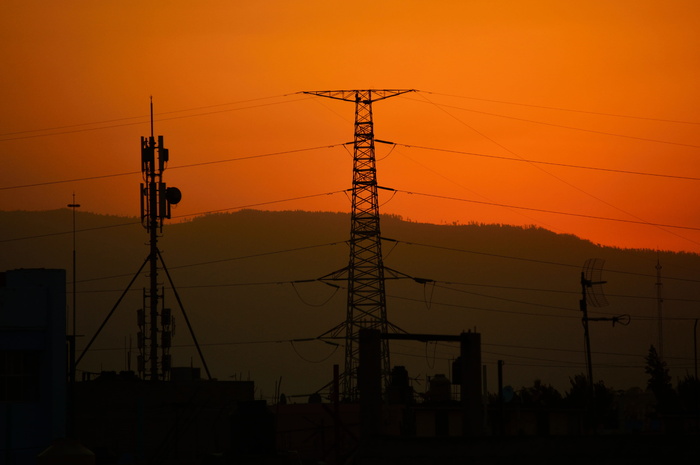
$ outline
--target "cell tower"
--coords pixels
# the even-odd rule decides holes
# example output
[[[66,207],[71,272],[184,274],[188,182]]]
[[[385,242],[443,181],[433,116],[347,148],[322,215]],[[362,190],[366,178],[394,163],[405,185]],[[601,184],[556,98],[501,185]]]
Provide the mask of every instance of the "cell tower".
[[[346,320],[325,334],[336,336],[345,331],[345,362],[342,391],[345,399],[354,399],[356,395],[359,354],[359,329],[375,329],[387,334],[389,326],[386,313],[385,280],[381,244],[377,178],[372,103],[409,92],[414,90],[387,89],[379,90],[362,90],[308,91],[302,93],[355,103],[354,143],[350,251],[349,265],[333,275],[338,276],[346,271],[348,287]],[[381,356],[382,374],[387,383],[391,372],[388,339],[382,339]]]
[[[173,322],[170,309],[164,307],[164,287],[159,282],[159,270],[163,271],[170,285],[195,345],[208,378],[211,379],[211,375],[181,300],[158,247],[158,236],[162,232],[164,220],[171,218],[171,206],[179,203],[182,197],[180,190],[173,187],[167,187],[163,180],[163,175],[169,158],[169,154],[163,143],[163,136],[154,137],[153,124],[153,104],[151,100],[150,109],[151,136],[141,138],[141,166],[143,181],[140,186],[141,214],[142,224],[150,236],[150,252],[77,360],[76,366],[84,357],[147,264],[149,265],[149,287],[143,291],[143,308],[137,311],[138,337],[138,372],[142,378],[156,381],[168,379],[171,369],[171,359],[170,352]]]
[[[150,287],[143,292],[144,308],[137,311],[139,356],[138,357],[138,370],[141,376],[153,381],[168,379],[171,366],[170,346],[172,333],[171,326],[172,321],[170,309],[164,307],[164,293],[158,281],[159,263],[158,234],[162,232],[163,220],[171,217],[171,205],[178,204],[182,197],[179,189],[172,187],[168,188],[163,181],[163,176],[170,154],[163,144],[163,136],[158,136],[157,141],[153,134],[153,104],[151,100],[151,137],[141,137],[141,169],[144,182],[140,185],[141,199],[141,215],[142,225],[150,233],[149,275]]]

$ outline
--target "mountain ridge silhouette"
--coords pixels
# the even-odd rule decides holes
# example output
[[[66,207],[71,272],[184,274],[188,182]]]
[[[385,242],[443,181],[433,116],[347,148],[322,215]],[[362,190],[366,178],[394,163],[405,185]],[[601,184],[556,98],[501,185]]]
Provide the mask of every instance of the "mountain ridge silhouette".
[[[618,388],[645,386],[644,359],[650,344],[657,344],[656,262],[662,265],[665,353],[674,379],[693,371],[692,328],[700,278],[700,256],[689,253],[603,247],[569,234],[558,234],[542,228],[501,225],[439,225],[411,222],[395,216],[382,216],[384,266],[418,279],[387,280],[387,311],[390,321],[407,332],[454,334],[473,329],[482,333],[482,360],[488,371],[489,390],[495,390],[495,361],[505,360],[504,383],[516,386],[531,385],[535,378],[566,391],[569,378],[585,371],[579,301],[581,297],[580,272],[588,258],[605,259],[604,287],[610,306],[588,309],[593,318],[630,314],[630,326],[591,321],[594,378]],[[335,288],[316,280],[348,265],[349,213],[243,210],[232,213],[217,213],[165,225],[158,244],[212,373],[218,380],[253,378],[262,397],[271,396],[277,383],[287,395],[306,395],[330,380],[333,363],[343,365],[343,333],[332,340],[312,340],[345,321],[347,287],[343,281],[334,282]],[[79,353],[95,332],[148,255],[148,236],[138,219],[76,211],[76,220]],[[40,212],[0,212],[3,269],[41,267],[72,269],[72,211],[64,209]],[[144,272],[138,278],[78,368],[87,371],[135,369],[136,309],[143,307],[143,289],[149,282]],[[426,389],[425,377],[450,372],[450,360],[459,352],[450,345],[392,342],[392,363],[407,366],[418,390]],[[175,366],[201,365],[167,279],[162,270],[158,277],[177,322],[172,351]]]

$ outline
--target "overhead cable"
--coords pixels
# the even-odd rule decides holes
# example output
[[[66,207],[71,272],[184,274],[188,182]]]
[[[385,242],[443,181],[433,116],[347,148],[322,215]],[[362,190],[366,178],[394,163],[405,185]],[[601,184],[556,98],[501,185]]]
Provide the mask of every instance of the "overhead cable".
[[[440,195],[415,192],[398,189],[394,189],[395,191],[411,195],[417,195],[435,198],[486,205],[515,209],[519,209],[544,213],[563,215],[592,219],[621,222],[635,224],[658,227],[662,227],[696,231],[700,231],[700,227],[695,227],[649,222],[641,220],[635,220],[606,217],[568,212],[512,205],[490,202],[480,201]]]

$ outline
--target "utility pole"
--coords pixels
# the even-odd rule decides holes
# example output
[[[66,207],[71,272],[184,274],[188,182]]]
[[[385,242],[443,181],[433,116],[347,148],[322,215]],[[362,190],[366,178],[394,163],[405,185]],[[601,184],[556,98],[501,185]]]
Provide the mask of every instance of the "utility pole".
[[[658,329],[658,354],[661,361],[665,360],[664,359],[663,342],[663,319],[662,312],[663,302],[663,298],[662,294],[663,286],[661,279],[661,267],[659,258],[657,258],[657,263],[655,267],[657,271],[657,279],[656,283],[657,297],[657,307]]]
[[[76,292],[76,266],[77,262],[76,255],[76,209],[81,205],[76,203],[75,194],[73,191],[72,198],[72,203],[66,206],[72,209],[72,334],[68,337],[70,354],[69,352],[69,383],[68,406],[68,437],[74,437],[75,433],[75,393],[76,371],[76,353],[75,349],[77,333],[76,314],[77,295]]]
[[[78,208],[82,205],[76,203],[75,198],[75,192],[72,195],[73,202],[66,206],[72,209],[72,308],[72,335],[76,337],[76,300],[77,302],[76,293],[76,208]]]
[[[611,321],[614,328],[614,324],[621,324],[625,326],[629,324],[631,319],[628,314],[624,314],[611,317],[589,317],[588,312],[589,299],[591,305],[595,307],[603,307],[609,305],[602,290],[602,285],[608,282],[601,279],[604,260],[600,259],[589,259],[584,264],[580,280],[582,291],[582,297],[580,301],[580,309],[582,312],[582,322],[584,329],[584,338],[586,355],[587,373],[590,395],[593,395],[594,389],[593,372],[591,354],[591,347],[589,331],[589,321]]]
[[[381,243],[378,192],[376,165],[372,103],[413,91],[409,89],[367,89],[361,90],[308,91],[302,93],[355,103],[353,167],[350,254],[348,267],[336,273],[347,272],[348,291],[346,321],[330,331],[334,336],[345,332],[345,363],[343,377],[343,398],[350,400],[357,398],[357,370],[359,359],[359,329],[374,329],[387,334],[389,324],[387,319],[384,270]],[[381,368],[385,388],[389,382],[391,370],[388,340],[381,339]]]
[[[696,318],[694,322],[694,338],[693,336],[694,344],[694,375],[697,381],[698,377],[698,370],[697,349],[697,331],[698,319]]]
[[[582,312],[582,322],[584,330],[584,339],[586,360],[587,374],[589,388],[592,393],[593,385],[593,380],[592,365],[590,341],[589,328],[588,306],[587,297],[587,288],[591,287],[594,283],[586,278],[584,272],[581,272],[582,299],[580,301],[580,308]],[[602,281],[601,282],[597,282],[594,284],[603,284],[606,282]]]

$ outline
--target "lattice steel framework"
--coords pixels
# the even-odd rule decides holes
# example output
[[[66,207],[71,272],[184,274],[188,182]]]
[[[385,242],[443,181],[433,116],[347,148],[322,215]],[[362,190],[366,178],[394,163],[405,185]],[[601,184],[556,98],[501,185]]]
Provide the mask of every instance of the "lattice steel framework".
[[[387,334],[389,327],[386,310],[385,281],[381,244],[377,178],[372,103],[381,100],[406,93],[413,90],[386,89],[382,90],[369,89],[364,90],[310,91],[303,93],[355,103],[352,199],[350,246],[350,254],[348,267],[333,274],[334,278],[347,271],[348,287],[346,320],[328,332],[335,337],[345,332],[345,365],[342,380],[343,397],[349,400],[357,398],[357,369],[359,357],[359,332],[360,328],[375,329]],[[381,348],[382,370],[386,386],[391,372],[388,340],[383,339]]]
[[[170,218],[170,204],[167,193],[168,189],[163,181],[163,176],[169,157],[169,151],[163,146],[163,136],[158,136],[157,142],[151,129],[151,137],[141,137],[142,168],[143,182],[140,187],[141,199],[141,214],[142,224],[150,236],[150,253],[147,259],[149,266],[149,288],[143,290],[143,308],[137,311],[138,329],[138,371],[140,375],[153,381],[166,380],[170,373],[171,363],[170,347],[172,334],[170,309],[165,308],[159,309],[164,302],[164,293],[158,279],[159,271],[159,262],[158,233],[162,231],[164,219]]]
[[[141,137],[141,166],[143,181],[140,186],[141,214],[142,224],[150,236],[150,252],[141,266],[75,362],[75,367],[80,363],[140,274],[149,263],[149,289],[143,291],[143,308],[137,310],[138,338],[138,372],[141,377],[155,382],[169,379],[171,368],[171,358],[170,351],[173,325],[171,310],[164,307],[164,288],[159,282],[159,270],[164,271],[191,335],[208,378],[212,380],[211,375],[179,295],[158,246],[158,234],[162,232],[164,220],[171,218],[171,206],[179,203],[182,196],[180,190],[174,187],[167,187],[163,179],[163,173],[169,160],[169,151],[164,147],[163,136],[154,137],[153,104],[151,100],[151,133],[150,137]]]

